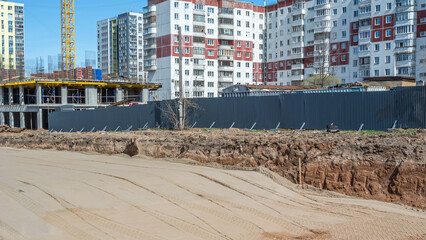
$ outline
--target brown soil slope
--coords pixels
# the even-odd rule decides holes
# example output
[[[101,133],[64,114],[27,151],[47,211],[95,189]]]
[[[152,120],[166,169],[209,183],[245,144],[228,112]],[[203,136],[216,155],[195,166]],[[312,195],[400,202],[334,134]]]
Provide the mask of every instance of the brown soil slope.
[[[293,182],[297,182],[299,158],[302,162],[302,179],[304,183],[320,188],[363,198],[392,202],[397,202],[420,208],[426,209],[426,133],[423,129],[413,133],[364,134],[354,133],[336,133],[288,131],[274,132],[249,132],[238,130],[215,130],[209,132],[198,130],[184,132],[147,130],[143,132],[117,133],[54,133],[26,131],[20,134],[8,133],[0,133],[0,146],[96,152],[111,154],[125,153],[131,156],[140,154],[158,158],[188,158],[203,163],[215,163],[243,167],[254,167],[263,166],[285,177]]]

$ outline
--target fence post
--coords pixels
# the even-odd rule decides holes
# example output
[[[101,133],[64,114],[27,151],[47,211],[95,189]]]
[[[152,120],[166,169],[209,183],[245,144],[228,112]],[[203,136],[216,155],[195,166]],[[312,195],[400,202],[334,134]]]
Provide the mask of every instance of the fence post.
[[[114,132],[117,132],[120,127],[119,125],[115,130]]]
[[[232,129],[235,124],[235,122],[233,122],[229,128],[230,129]]]
[[[300,131],[304,130],[305,124],[305,123],[304,121],[302,125],[299,129]]]
[[[358,131],[359,132],[361,132],[364,126],[364,124],[362,123],[359,128]]]
[[[257,122],[255,122],[249,130],[254,130],[252,129],[256,126]]]
[[[211,130],[213,127],[215,123],[214,121],[208,129],[209,130]]]
[[[191,128],[193,129],[197,123],[197,121],[195,122],[194,123]]]

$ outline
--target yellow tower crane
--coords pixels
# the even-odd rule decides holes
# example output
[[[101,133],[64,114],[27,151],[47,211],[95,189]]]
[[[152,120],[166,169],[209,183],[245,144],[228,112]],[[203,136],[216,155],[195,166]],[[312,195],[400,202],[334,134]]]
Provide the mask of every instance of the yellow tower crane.
[[[75,68],[75,17],[74,0],[61,0],[61,36],[62,70],[70,70]]]

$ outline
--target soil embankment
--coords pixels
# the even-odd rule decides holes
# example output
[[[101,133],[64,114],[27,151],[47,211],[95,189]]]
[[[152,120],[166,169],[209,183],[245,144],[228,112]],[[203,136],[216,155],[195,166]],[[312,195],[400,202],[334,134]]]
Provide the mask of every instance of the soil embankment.
[[[183,132],[173,131],[158,131],[150,130],[142,132],[114,133],[54,133],[25,131],[19,134],[4,132],[0,134],[0,146],[24,148],[53,149],[71,151],[82,151],[112,154],[124,153],[131,156],[140,154],[157,158],[188,158],[203,163],[218,163],[224,165],[243,167],[265,167],[285,177],[294,183],[298,182],[298,174],[299,158],[302,163],[302,182],[319,188],[368,199],[401,203],[426,210],[426,133],[423,129],[412,133],[365,134],[344,132],[334,134],[310,131],[250,132],[232,129],[208,131],[196,130]]]

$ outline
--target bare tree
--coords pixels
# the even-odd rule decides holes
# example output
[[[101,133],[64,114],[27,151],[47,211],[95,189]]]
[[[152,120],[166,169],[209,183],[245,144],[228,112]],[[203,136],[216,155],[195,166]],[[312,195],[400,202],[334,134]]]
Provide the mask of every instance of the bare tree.
[[[158,106],[160,110],[163,118],[167,120],[170,124],[172,129],[184,129],[188,129],[190,126],[189,117],[192,112],[192,111],[201,109],[197,103],[193,100],[188,98],[183,98],[183,124],[182,128],[181,128],[180,124],[179,103],[177,99],[173,100],[167,100],[160,102],[156,105]]]
[[[319,65],[317,69],[318,74],[316,74],[320,77],[315,78],[313,85],[318,86],[324,87],[326,82],[327,77],[329,74],[329,46],[328,41],[330,33],[321,33],[316,36],[317,40],[321,40],[321,43],[315,45],[316,55],[316,61]]]

